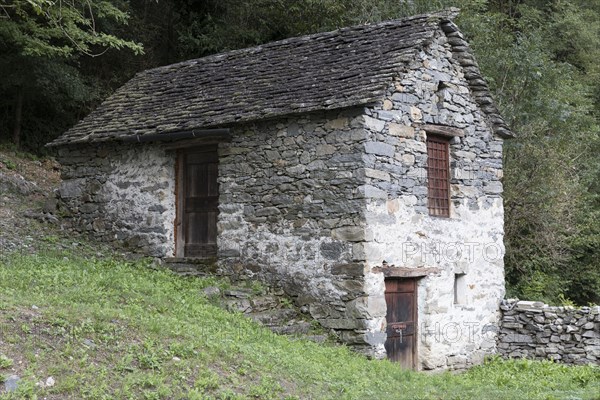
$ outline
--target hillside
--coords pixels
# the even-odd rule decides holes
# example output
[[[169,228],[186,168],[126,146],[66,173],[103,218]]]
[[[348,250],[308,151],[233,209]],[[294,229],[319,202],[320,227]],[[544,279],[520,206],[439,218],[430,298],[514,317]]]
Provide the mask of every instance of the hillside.
[[[109,249],[103,244],[92,241],[73,230],[61,218],[67,210],[61,208],[54,194],[60,184],[60,165],[51,157],[40,158],[32,154],[18,151],[0,146],[0,249],[4,255],[16,252],[22,255],[38,254],[48,250],[67,250],[85,256],[93,255],[99,257],[105,254],[117,254],[123,258],[128,254],[121,252],[115,253],[118,249]]]
[[[52,192],[57,186],[60,180],[58,164],[50,159],[40,160],[36,157],[23,153],[0,149],[0,247],[4,253],[17,250],[25,252],[36,248],[36,244],[45,237],[52,235],[61,230],[60,224],[57,218],[48,213],[44,214],[44,210],[54,212],[57,204],[52,201]]]
[[[403,370],[390,362],[369,360],[333,343],[318,344],[301,338],[276,335],[240,313],[227,312],[223,307],[225,291],[235,289],[258,295],[264,294],[265,288],[251,281],[237,288],[226,280],[213,277],[179,277],[147,260],[125,261],[126,255],[77,236],[60,222],[61,211],[52,200],[52,192],[60,180],[56,162],[0,150],[0,242],[3,248],[0,258],[0,399],[13,399],[365,399],[518,399],[526,395],[531,399],[600,399],[600,369],[593,367],[568,367],[548,362],[490,360],[487,364],[461,374],[442,373],[434,375]]]

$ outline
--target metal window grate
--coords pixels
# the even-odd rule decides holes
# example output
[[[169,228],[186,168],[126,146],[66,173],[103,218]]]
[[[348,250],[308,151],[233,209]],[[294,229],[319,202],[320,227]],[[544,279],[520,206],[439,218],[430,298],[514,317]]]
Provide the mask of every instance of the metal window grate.
[[[428,136],[427,141],[427,152],[428,156],[427,161],[428,185],[428,207],[430,215],[442,217],[450,217],[449,166],[449,140],[433,136]]]

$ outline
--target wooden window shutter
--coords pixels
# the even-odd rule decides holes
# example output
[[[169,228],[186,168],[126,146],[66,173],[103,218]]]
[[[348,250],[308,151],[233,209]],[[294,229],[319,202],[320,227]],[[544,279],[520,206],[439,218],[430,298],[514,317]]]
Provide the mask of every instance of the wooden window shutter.
[[[428,192],[428,204],[429,214],[433,216],[446,217],[450,217],[450,181],[449,158],[449,142],[447,138],[429,135],[427,139],[427,156]]]

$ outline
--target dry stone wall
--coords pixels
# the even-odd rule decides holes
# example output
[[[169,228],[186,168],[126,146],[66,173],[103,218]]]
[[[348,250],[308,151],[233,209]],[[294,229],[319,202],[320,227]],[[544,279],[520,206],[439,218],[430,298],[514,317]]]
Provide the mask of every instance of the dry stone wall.
[[[502,321],[498,339],[498,351],[503,357],[512,358],[548,359],[570,364],[600,364],[600,306],[578,308],[549,306],[541,302],[506,300],[501,303]]]
[[[360,243],[365,240],[365,226],[364,155],[365,131],[364,108],[359,108],[314,113],[253,124],[236,125],[231,128],[231,141],[218,144],[219,162],[218,272],[236,277],[251,276],[284,288],[296,303],[327,328],[335,329],[341,336],[371,354],[372,344],[381,349],[386,335],[371,335],[366,328],[372,318],[385,316],[385,302],[381,294],[375,299],[366,296],[364,290],[364,265]],[[68,207],[70,219],[76,229],[93,235],[97,239],[128,247],[131,251],[159,257],[172,257],[174,249],[175,190],[175,150],[166,150],[159,144],[68,146],[60,148],[58,158],[63,164],[63,182],[58,195]],[[196,271],[184,263],[175,267],[185,274]]]

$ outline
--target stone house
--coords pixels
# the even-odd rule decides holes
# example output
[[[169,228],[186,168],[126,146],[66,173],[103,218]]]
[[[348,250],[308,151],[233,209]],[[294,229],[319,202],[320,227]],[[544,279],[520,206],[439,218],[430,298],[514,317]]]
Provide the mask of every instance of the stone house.
[[[102,240],[124,244],[133,251],[181,264],[201,260],[197,268],[207,268],[210,260],[222,274],[249,275],[282,288],[322,326],[336,331],[342,341],[373,357],[388,357],[416,369],[461,368],[481,362],[485,353],[494,352],[499,303],[504,295],[503,254],[502,142],[513,135],[498,112],[465,39],[453,22],[455,10],[441,12],[289,39],[143,71],[130,80],[86,118],[49,145],[56,146],[64,181],[59,192],[76,226]]]

